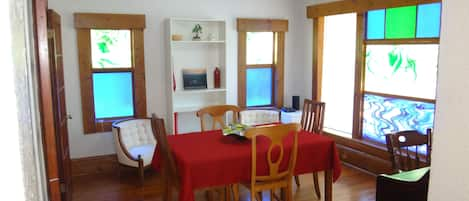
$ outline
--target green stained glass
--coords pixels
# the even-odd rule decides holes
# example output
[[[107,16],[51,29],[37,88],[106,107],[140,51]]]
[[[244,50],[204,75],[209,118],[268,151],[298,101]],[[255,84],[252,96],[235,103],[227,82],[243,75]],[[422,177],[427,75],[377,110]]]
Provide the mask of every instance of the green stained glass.
[[[416,26],[416,16],[417,6],[408,6],[406,7],[390,8],[386,10],[386,29],[385,38],[388,39],[415,38]]]

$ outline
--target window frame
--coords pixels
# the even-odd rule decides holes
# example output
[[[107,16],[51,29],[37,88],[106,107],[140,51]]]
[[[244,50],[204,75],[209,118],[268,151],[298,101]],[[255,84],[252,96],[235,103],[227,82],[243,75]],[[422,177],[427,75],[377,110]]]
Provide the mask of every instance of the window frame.
[[[87,134],[110,131],[112,130],[112,123],[117,120],[131,118],[143,118],[147,116],[146,111],[146,98],[145,75],[144,52],[144,41],[145,15],[110,14],[100,13],[75,13],[74,17],[77,34],[77,44],[78,50],[82,109],[82,113],[84,133]],[[95,114],[94,104],[93,81],[92,77],[94,73],[112,73],[115,72],[132,72],[132,81],[134,112],[134,116],[96,119]],[[91,37],[90,33],[91,29],[112,29],[117,30],[121,29],[130,30],[131,34],[131,48],[132,68],[93,68],[92,64]]]
[[[308,17],[313,19],[313,69],[312,84],[313,82],[312,97],[315,100],[321,100],[321,92],[323,55],[324,23],[325,16],[330,15],[341,14],[353,12],[357,12],[356,59],[354,80],[355,78],[354,99],[353,120],[352,139],[364,141],[369,144],[373,144],[385,147],[381,143],[370,140],[364,139],[362,133],[364,95],[369,94],[387,97],[403,99],[428,103],[435,103],[435,99],[427,99],[372,92],[365,91],[365,76],[366,68],[365,64],[366,46],[376,44],[387,45],[422,44],[439,44],[440,38],[422,38],[400,39],[366,39],[366,12],[370,10],[379,9],[385,9],[389,7],[398,7],[402,6],[441,2],[438,0],[424,0],[413,2],[405,2],[401,1],[389,2],[381,2],[373,4],[367,4],[371,0],[363,0],[355,2],[342,1],[307,7]],[[330,135],[337,135],[335,134],[325,132]]]
[[[247,93],[246,77],[248,69],[259,68],[272,68],[273,77],[272,90],[272,104],[264,106],[253,106],[248,108],[274,107],[279,108],[283,107],[284,85],[284,66],[285,44],[285,32],[288,32],[288,20],[276,19],[259,19],[237,18],[238,44],[238,105],[242,108],[247,108],[246,91]],[[247,32],[273,32],[273,60],[272,64],[257,64],[251,65],[247,64]]]

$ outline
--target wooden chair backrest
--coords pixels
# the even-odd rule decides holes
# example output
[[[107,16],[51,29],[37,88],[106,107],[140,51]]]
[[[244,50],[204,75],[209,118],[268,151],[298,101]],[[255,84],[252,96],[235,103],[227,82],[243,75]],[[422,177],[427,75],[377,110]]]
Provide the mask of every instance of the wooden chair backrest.
[[[196,115],[200,118],[201,128],[202,131],[206,131],[207,129],[205,125],[205,120],[204,115],[209,115],[212,119],[213,123],[212,124],[212,128],[210,129],[215,130],[217,127],[217,123],[220,127],[220,129],[224,128],[226,125],[224,120],[226,112],[233,112],[233,116],[232,123],[236,123],[239,122],[239,113],[242,109],[237,106],[233,105],[217,105],[213,106],[210,106],[203,108],[198,111],[197,111]]]
[[[424,162],[421,158],[421,154],[418,153],[418,147],[426,144],[426,164],[430,165],[431,151],[431,140],[432,134],[431,129],[427,129],[427,135],[424,135],[415,130],[405,131],[398,132],[393,134],[386,134],[386,143],[392,166],[394,172],[406,171],[416,169],[425,166]]]
[[[326,103],[322,102],[313,101],[305,98],[304,102],[302,115],[301,122],[301,128],[306,131],[315,133],[320,134],[322,133],[324,121],[325,104]]]
[[[152,129],[155,135],[157,141],[157,145],[156,146],[161,157],[161,167],[163,175],[167,176],[168,178],[172,179],[172,182],[177,182],[174,184],[178,185],[178,183],[176,183],[180,180],[178,179],[179,175],[178,173],[176,164],[172,154],[171,149],[168,143],[167,135],[166,130],[164,125],[164,121],[162,118],[158,118],[156,115],[152,114],[152,119],[151,117],[152,125]]]
[[[293,172],[295,167],[297,155],[298,143],[298,138],[299,124],[293,123],[288,124],[273,125],[257,127],[251,128],[246,131],[245,136],[251,139],[252,143],[252,161],[251,182],[252,186],[257,182],[265,182],[279,180],[285,178],[289,176],[293,176]],[[264,136],[270,139],[271,143],[268,150],[267,155],[267,160],[269,168],[269,174],[265,175],[259,176],[256,171],[257,165],[257,146],[256,137]],[[283,141],[290,133],[294,133],[294,141],[289,159],[288,167],[285,171],[280,170],[280,165],[283,159],[284,153],[284,148]],[[272,152],[275,147],[279,147],[279,155],[276,162],[272,160]]]

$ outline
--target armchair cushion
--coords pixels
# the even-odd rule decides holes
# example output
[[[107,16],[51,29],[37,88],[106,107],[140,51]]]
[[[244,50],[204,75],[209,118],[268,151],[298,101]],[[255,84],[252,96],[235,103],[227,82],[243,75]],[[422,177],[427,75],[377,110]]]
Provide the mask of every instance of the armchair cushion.
[[[240,120],[241,124],[249,125],[250,126],[263,125],[268,124],[277,123],[280,121],[280,117],[279,119],[280,114],[278,111],[270,110],[246,110],[240,112]]]
[[[136,146],[129,149],[128,151],[133,158],[138,158],[139,154],[143,160],[144,166],[150,165],[152,160],[153,154],[155,149],[155,145],[151,144],[146,145]]]

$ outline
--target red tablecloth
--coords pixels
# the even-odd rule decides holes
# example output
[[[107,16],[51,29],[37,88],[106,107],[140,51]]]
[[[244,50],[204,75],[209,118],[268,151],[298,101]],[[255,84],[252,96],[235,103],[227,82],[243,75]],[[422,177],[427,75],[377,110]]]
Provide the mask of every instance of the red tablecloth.
[[[194,189],[213,186],[219,186],[243,182],[250,181],[251,167],[251,145],[250,140],[241,141],[231,136],[223,136],[221,130],[201,133],[194,133],[168,136],[168,142],[171,147],[177,166],[181,181],[181,187],[179,195],[179,201],[194,201]],[[298,155],[295,170],[295,175],[333,169],[333,180],[336,181],[340,175],[341,171],[341,167],[338,153],[333,140],[324,136],[301,131],[298,137]],[[265,155],[266,149],[269,143],[264,139],[258,139],[258,155],[264,155],[258,157],[258,172],[267,172],[267,164]],[[285,151],[284,157],[289,157],[289,150],[293,141],[293,137],[289,137],[284,141]],[[159,167],[159,152],[155,148],[152,165],[156,171]],[[265,161],[259,161],[261,159]]]

